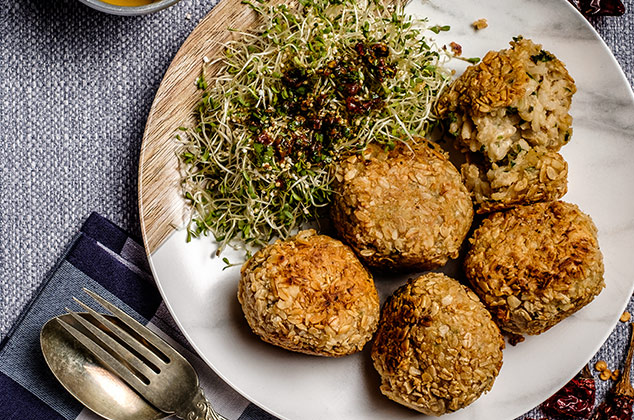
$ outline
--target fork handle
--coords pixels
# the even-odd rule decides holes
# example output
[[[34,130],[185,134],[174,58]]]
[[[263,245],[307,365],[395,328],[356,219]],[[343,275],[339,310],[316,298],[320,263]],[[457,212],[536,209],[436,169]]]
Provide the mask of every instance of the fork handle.
[[[185,407],[182,411],[175,413],[177,417],[187,420],[228,420],[216,413],[208,399],[205,396],[203,390],[199,387],[196,394],[189,405]]]

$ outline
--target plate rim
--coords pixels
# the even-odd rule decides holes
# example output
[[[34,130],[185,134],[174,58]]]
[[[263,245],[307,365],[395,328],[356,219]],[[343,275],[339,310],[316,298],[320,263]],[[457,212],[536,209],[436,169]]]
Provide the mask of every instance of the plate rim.
[[[157,98],[167,74],[174,70],[177,65],[177,60],[182,58],[184,49],[199,27],[211,17],[214,11],[222,4],[229,4],[232,0],[221,0],[201,20],[187,37],[175,55],[164,75],[151,106],[144,132],[139,160],[138,189],[138,199],[140,223],[144,247],[151,270],[156,280],[156,284],[170,313],[186,338],[198,354],[213,371],[234,390],[252,403],[272,414],[281,418],[286,418],[260,402],[251,400],[249,396],[233,383],[214,365],[208,360],[192,338],[189,331],[184,328],[182,323],[175,311],[159,279],[152,256],[164,246],[167,238],[175,234],[175,229],[157,247],[151,247],[147,239],[143,197],[142,192],[144,187],[142,178],[144,150],[151,139],[148,138],[147,129],[156,110]],[[598,40],[603,50],[608,53],[611,63],[611,67],[616,67],[620,82],[629,87],[628,91],[629,99],[634,105],[634,91],[617,59],[612,51],[598,32],[571,3],[565,0],[557,0],[564,3],[584,21],[584,30],[590,29],[593,41]],[[612,333],[618,322],[618,316],[611,324],[613,328],[604,331],[602,340],[596,344],[593,350],[593,355],[597,353]],[[634,280],[629,287],[629,297],[634,291]],[[561,380],[561,385],[567,383],[574,375]],[[626,308],[629,302],[628,298],[621,307],[621,312]]]

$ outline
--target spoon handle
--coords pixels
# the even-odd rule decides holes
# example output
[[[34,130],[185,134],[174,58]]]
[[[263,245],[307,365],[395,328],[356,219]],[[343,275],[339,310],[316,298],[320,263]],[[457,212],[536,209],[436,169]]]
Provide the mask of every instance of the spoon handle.
[[[203,390],[199,387],[197,392],[188,407],[187,407],[180,412],[176,413],[177,417],[187,420],[227,420],[226,418],[216,413],[208,399],[205,396]]]

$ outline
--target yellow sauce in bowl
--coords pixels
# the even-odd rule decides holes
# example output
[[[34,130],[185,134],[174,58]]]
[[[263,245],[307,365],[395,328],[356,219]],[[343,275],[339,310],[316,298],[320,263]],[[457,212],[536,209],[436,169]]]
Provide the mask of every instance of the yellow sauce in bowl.
[[[114,5],[121,6],[126,6],[130,7],[146,5],[150,4],[155,2],[157,0],[101,0],[102,2]]]

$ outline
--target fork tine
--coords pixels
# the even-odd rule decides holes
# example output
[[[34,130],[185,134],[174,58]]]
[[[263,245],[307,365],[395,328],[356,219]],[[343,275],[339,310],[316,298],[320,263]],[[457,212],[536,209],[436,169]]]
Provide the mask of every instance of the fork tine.
[[[122,366],[126,366],[119,359],[111,354],[114,353],[126,362],[149,382],[151,376],[157,374],[151,368],[139,360],[138,357],[99,328],[75,312],[67,308],[66,309],[69,314],[85,328],[106,346],[105,351],[110,354],[113,358],[118,360]],[[99,345],[96,343],[92,340],[94,344]],[[107,352],[109,348],[111,352]]]
[[[152,364],[158,369],[160,369],[160,365],[165,362],[152,351],[127,332],[102,315],[98,313],[80,300],[73,296],[73,298],[76,302],[90,313],[94,317],[100,321],[103,325],[108,327],[109,330],[144,357],[148,362]]]
[[[135,390],[141,394],[143,394],[145,384],[125,366],[118,360],[97,344],[90,338],[66,321],[60,318],[57,318],[58,323],[69,333],[83,345],[98,359],[114,373]]]
[[[93,291],[83,288],[83,291],[93,298],[96,302],[116,316],[125,324],[163,353],[169,360],[174,357],[178,358],[180,355],[174,350],[157,335],[151,331],[110,302]]]

